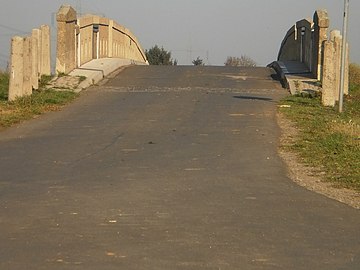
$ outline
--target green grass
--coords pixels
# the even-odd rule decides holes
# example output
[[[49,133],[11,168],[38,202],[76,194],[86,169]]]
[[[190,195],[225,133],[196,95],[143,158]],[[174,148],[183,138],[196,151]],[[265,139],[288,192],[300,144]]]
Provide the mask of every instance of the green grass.
[[[281,112],[288,118],[294,122],[299,131],[298,137],[293,144],[285,146],[292,151],[297,152],[306,164],[319,170],[326,173],[326,180],[332,182],[335,186],[351,188],[360,191],[360,85],[352,84],[350,88],[350,95],[345,98],[344,108],[345,112],[342,114],[337,113],[337,108],[322,107],[320,98],[306,98],[294,96],[288,97],[282,101],[282,104],[292,106],[289,108],[280,108]]]
[[[4,128],[35,117],[46,112],[59,110],[61,107],[75,99],[79,95],[71,91],[66,91],[44,90],[34,91],[32,95],[16,99],[15,101],[10,102],[7,100],[8,94],[9,74],[0,71],[0,127]],[[40,86],[43,87],[52,78],[48,76],[43,76],[40,81]]]
[[[42,75],[39,80],[39,88],[42,89],[46,87],[49,82],[50,82],[53,77],[54,76],[48,75]]]
[[[9,78],[9,77],[8,73],[0,71],[0,100],[7,100],[8,96]]]

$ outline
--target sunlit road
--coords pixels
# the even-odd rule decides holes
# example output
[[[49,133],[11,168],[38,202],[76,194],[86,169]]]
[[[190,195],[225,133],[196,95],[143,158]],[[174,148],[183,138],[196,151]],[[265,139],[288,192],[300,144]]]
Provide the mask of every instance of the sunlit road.
[[[56,113],[52,113],[0,133],[0,269],[9,270],[70,269],[98,270],[207,269],[317,269],[360,269],[360,212],[349,207],[299,187],[288,178],[286,168],[277,153],[280,130],[276,123],[277,101],[286,94],[277,81],[273,80],[271,70],[264,68],[249,69],[216,67],[130,67],[103,85],[86,90],[76,102]]]

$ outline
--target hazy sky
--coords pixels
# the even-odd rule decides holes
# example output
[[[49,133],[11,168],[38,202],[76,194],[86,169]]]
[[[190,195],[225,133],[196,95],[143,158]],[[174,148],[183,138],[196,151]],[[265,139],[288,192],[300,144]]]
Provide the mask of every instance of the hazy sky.
[[[179,64],[190,64],[198,55],[211,65],[223,65],[227,56],[238,56],[245,54],[257,61],[259,65],[265,65],[276,59],[280,44],[287,30],[298,20],[308,17],[312,17],[315,10],[321,8],[327,9],[330,16],[332,29],[342,29],[343,6],[344,0],[196,0],[122,0],[118,1],[110,0],[97,1],[93,0],[70,0],[66,2],[58,0],[35,0],[31,1],[17,0],[0,0],[1,4],[0,15],[0,65],[5,66],[8,59],[10,39],[12,35],[27,33],[42,24],[48,24],[52,26],[53,41],[55,40],[56,26],[53,22],[54,14],[62,4],[70,4],[79,11],[83,13],[94,13],[111,18],[130,29],[138,38],[144,50],[157,44],[172,52],[173,57],[179,60]],[[350,1],[350,14],[349,37],[351,49],[351,61],[360,63],[360,0]]]

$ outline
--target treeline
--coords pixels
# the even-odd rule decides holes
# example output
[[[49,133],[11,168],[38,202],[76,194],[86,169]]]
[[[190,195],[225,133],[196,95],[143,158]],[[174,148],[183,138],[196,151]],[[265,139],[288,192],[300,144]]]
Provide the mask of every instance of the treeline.
[[[165,47],[160,47],[156,45],[151,48],[145,51],[146,56],[148,61],[150,65],[177,65],[178,61],[172,58],[171,52],[163,48]],[[231,56],[227,57],[227,58],[224,64],[226,66],[250,67],[256,67],[257,63],[247,55],[242,55],[239,57],[235,57]],[[199,57],[198,57],[192,61],[192,64],[196,66],[205,66],[205,61]]]

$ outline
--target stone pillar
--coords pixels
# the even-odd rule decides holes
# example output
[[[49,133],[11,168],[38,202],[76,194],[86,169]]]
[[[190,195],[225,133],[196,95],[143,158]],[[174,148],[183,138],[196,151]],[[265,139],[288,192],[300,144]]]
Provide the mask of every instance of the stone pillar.
[[[41,60],[41,30],[39,29],[33,29],[32,33],[32,37],[36,40],[37,40],[37,67],[38,77],[40,76]]]
[[[313,64],[312,70],[315,77],[320,81],[322,81],[323,67],[324,56],[323,47],[324,42],[327,41],[327,34],[329,26],[329,19],[328,14],[326,10],[317,10],[314,15],[313,21],[314,23],[314,28],[313,47],[312,66]]]
[[[22,94],[23,96],[32,94],[32,62],[31,43],[31,39],[30,37],[26,37],[25,39],[24,37],[23,56],[23,87]]]
[[[71,6],[67,5],[62,5],[57,14],[57,25],[58,29],[57,38],[57,48],[56,71],[58,73],[63,73],[67,74],[76,68],[77,64],[76,32],[77,14],[75,10]],[[77,45],[80,46],[80,44]]]
[[[341,60],[341,54],[342,38],[341,34],[339,30],[334,30],[330,32],[330,41],[333,42],[334,50],[334,55],[332,56],[334,68],[333,86],[334,90],[334,96],[336,101],[339,101],[340,93],[340,80]]]
[[[51,46],[50,41],[51,43],[50,36],[50,27],[47,25],[42,25],[40,28],[40,34],[41,32],[40,41],[41,45],[40,58],[40,67],[39,71],[40,75],[51,75]]]
[[[8,97],[9,101],[12,101],[19,97],[23,96],[23,85],[24,79],[23,81],[24,76],[23,72],[24,66],[23,58],[24,44],[24,38],[18,36],[14,36],[11,41],[11,54],[10,58],[11,60],[10,71],[9,92]]]
[[[32,69],[31,80],[32,88],[36,90],[39,88],[39,48],[38,50],[39,44],[39,39],[40,33],[39,29],[34,29],[32,30],[31,41],[31,53]]]
[[[334,79],[338,70],[335,69],[335,63],[333,58],[335,53],[335,43],[332,41],[326,41],[325,40],[323,49],[324,49],[323,75],[322,88],[322,102],[324,106],[335,106],[336,99],[335,94],[335,90]]]

